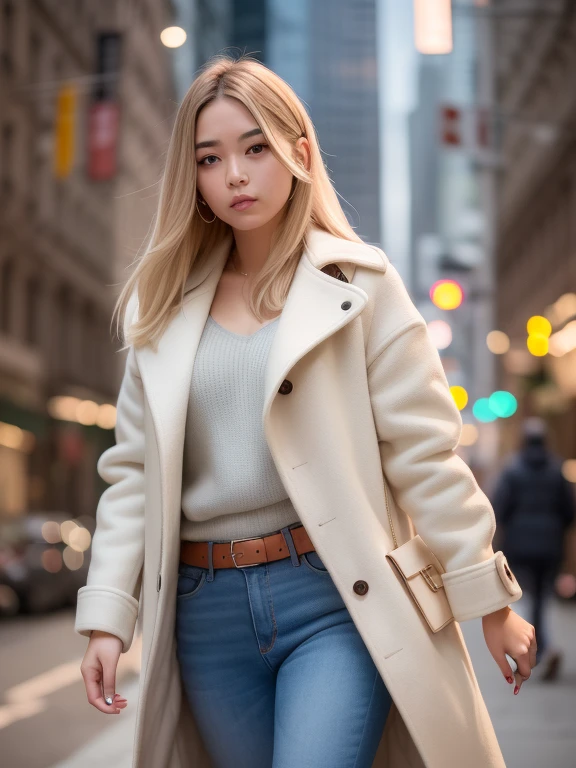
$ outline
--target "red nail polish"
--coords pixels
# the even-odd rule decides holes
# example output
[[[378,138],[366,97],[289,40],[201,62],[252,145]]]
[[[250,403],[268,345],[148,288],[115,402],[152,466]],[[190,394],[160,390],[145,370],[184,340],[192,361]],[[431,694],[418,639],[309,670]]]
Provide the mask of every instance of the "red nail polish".
[[[506,677],[507,682],[510,684],[514,683],[513,682],[513,678],[508,676],[509,677]]]
[[[517,695],[519,691],[520,690],[518,686],[515,686],[514,693],[514,695]]]

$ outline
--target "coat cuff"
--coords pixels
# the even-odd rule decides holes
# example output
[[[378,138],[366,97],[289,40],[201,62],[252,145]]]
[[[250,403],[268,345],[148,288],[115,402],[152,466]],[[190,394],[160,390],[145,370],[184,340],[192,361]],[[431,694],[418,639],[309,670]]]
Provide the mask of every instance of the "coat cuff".
[[[505,607],[519,599],[522,595],[522,590],[507,562],[506,558],[502,551],[498,551],[489,559],[476,564],[442,574],[442,578],[445,589],[445,593],[456,621],[460,622],[486,615]]]
[[[90,637],[92,630],[101,630],[115,635],[121,639],[123,644],[122,653],[127,652],[131,646],[138,614],[138,601],[132,596],[114,587],[84,586],[78,590],[78,596],[75,623],[75,631],[83,636]]]

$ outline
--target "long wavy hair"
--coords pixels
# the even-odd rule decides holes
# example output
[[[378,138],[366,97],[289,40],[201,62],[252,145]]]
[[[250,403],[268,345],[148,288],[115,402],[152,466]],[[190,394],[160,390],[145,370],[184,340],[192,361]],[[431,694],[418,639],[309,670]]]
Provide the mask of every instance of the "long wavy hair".
[[[315,130],[303,104],[289,85],[269,68],[247,55],[234,58],[226,54],[217,54],[204,64],[188,90],[177,112],[160,184],[159,200],[148,240],[136,260],[136,267],[122,289],[114,307],[112,323],[116,317],[116,333],[126,347],[151,345],[155,350],[158,340],[183,300],[185,283],[197,259],[208,258],[211,250],[232,232],[230,225],[217,218],[213,223],[207,224],[197,213],[197,169],[194,148],[197,117],[205,106],[221,96],[234,97],[250,111],[274,154],[294,176],[292,200],[287,201],[285,215],[275,231],[269,257],[255,279],[249,298],[249,308],[261,322],[281,311],[305,243],[305,234],[310,223],[347,241],[362,242],[347,220],[324,164]],[[294,147],[298,138],[304,136],[309,140],[311,153],[310,172],[284,150],[278,139],[282,137]],[[126,309],[133,293],[138,297],[138,317],[124,335]]]

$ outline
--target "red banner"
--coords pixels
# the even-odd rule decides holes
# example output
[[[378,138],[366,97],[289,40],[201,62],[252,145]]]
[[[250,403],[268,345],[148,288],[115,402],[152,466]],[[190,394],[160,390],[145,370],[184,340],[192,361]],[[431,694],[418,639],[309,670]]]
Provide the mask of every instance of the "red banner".
[[[116,173],[117,163],[117,150],[119,134],[119,104],[114,101],[99,101],[92,104],[89,109],[88,122],[88,174],[91,179],[99,181],[112,179]]]

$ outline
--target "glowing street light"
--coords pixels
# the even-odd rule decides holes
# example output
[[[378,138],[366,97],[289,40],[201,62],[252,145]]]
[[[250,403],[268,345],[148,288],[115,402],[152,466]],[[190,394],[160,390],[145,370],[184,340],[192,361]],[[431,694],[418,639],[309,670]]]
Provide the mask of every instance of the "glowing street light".
[[[424,54],[446,54],[451,53],[453,49],[451,0],[414,0],[414,29],[416,50]]]
[[[160,35],[161,41],[163,45],[169,48],[176,48],[180,47],[185,43],[187,36],[185,30],[180,27],[173,26],[164,29]]]
[[[452,310],[457,308],[462,304],[463,298],[463,289],[457,281],[448,279],[443,279],[435,282],[430,289],[430,297],[435,306],[444,310]]]

